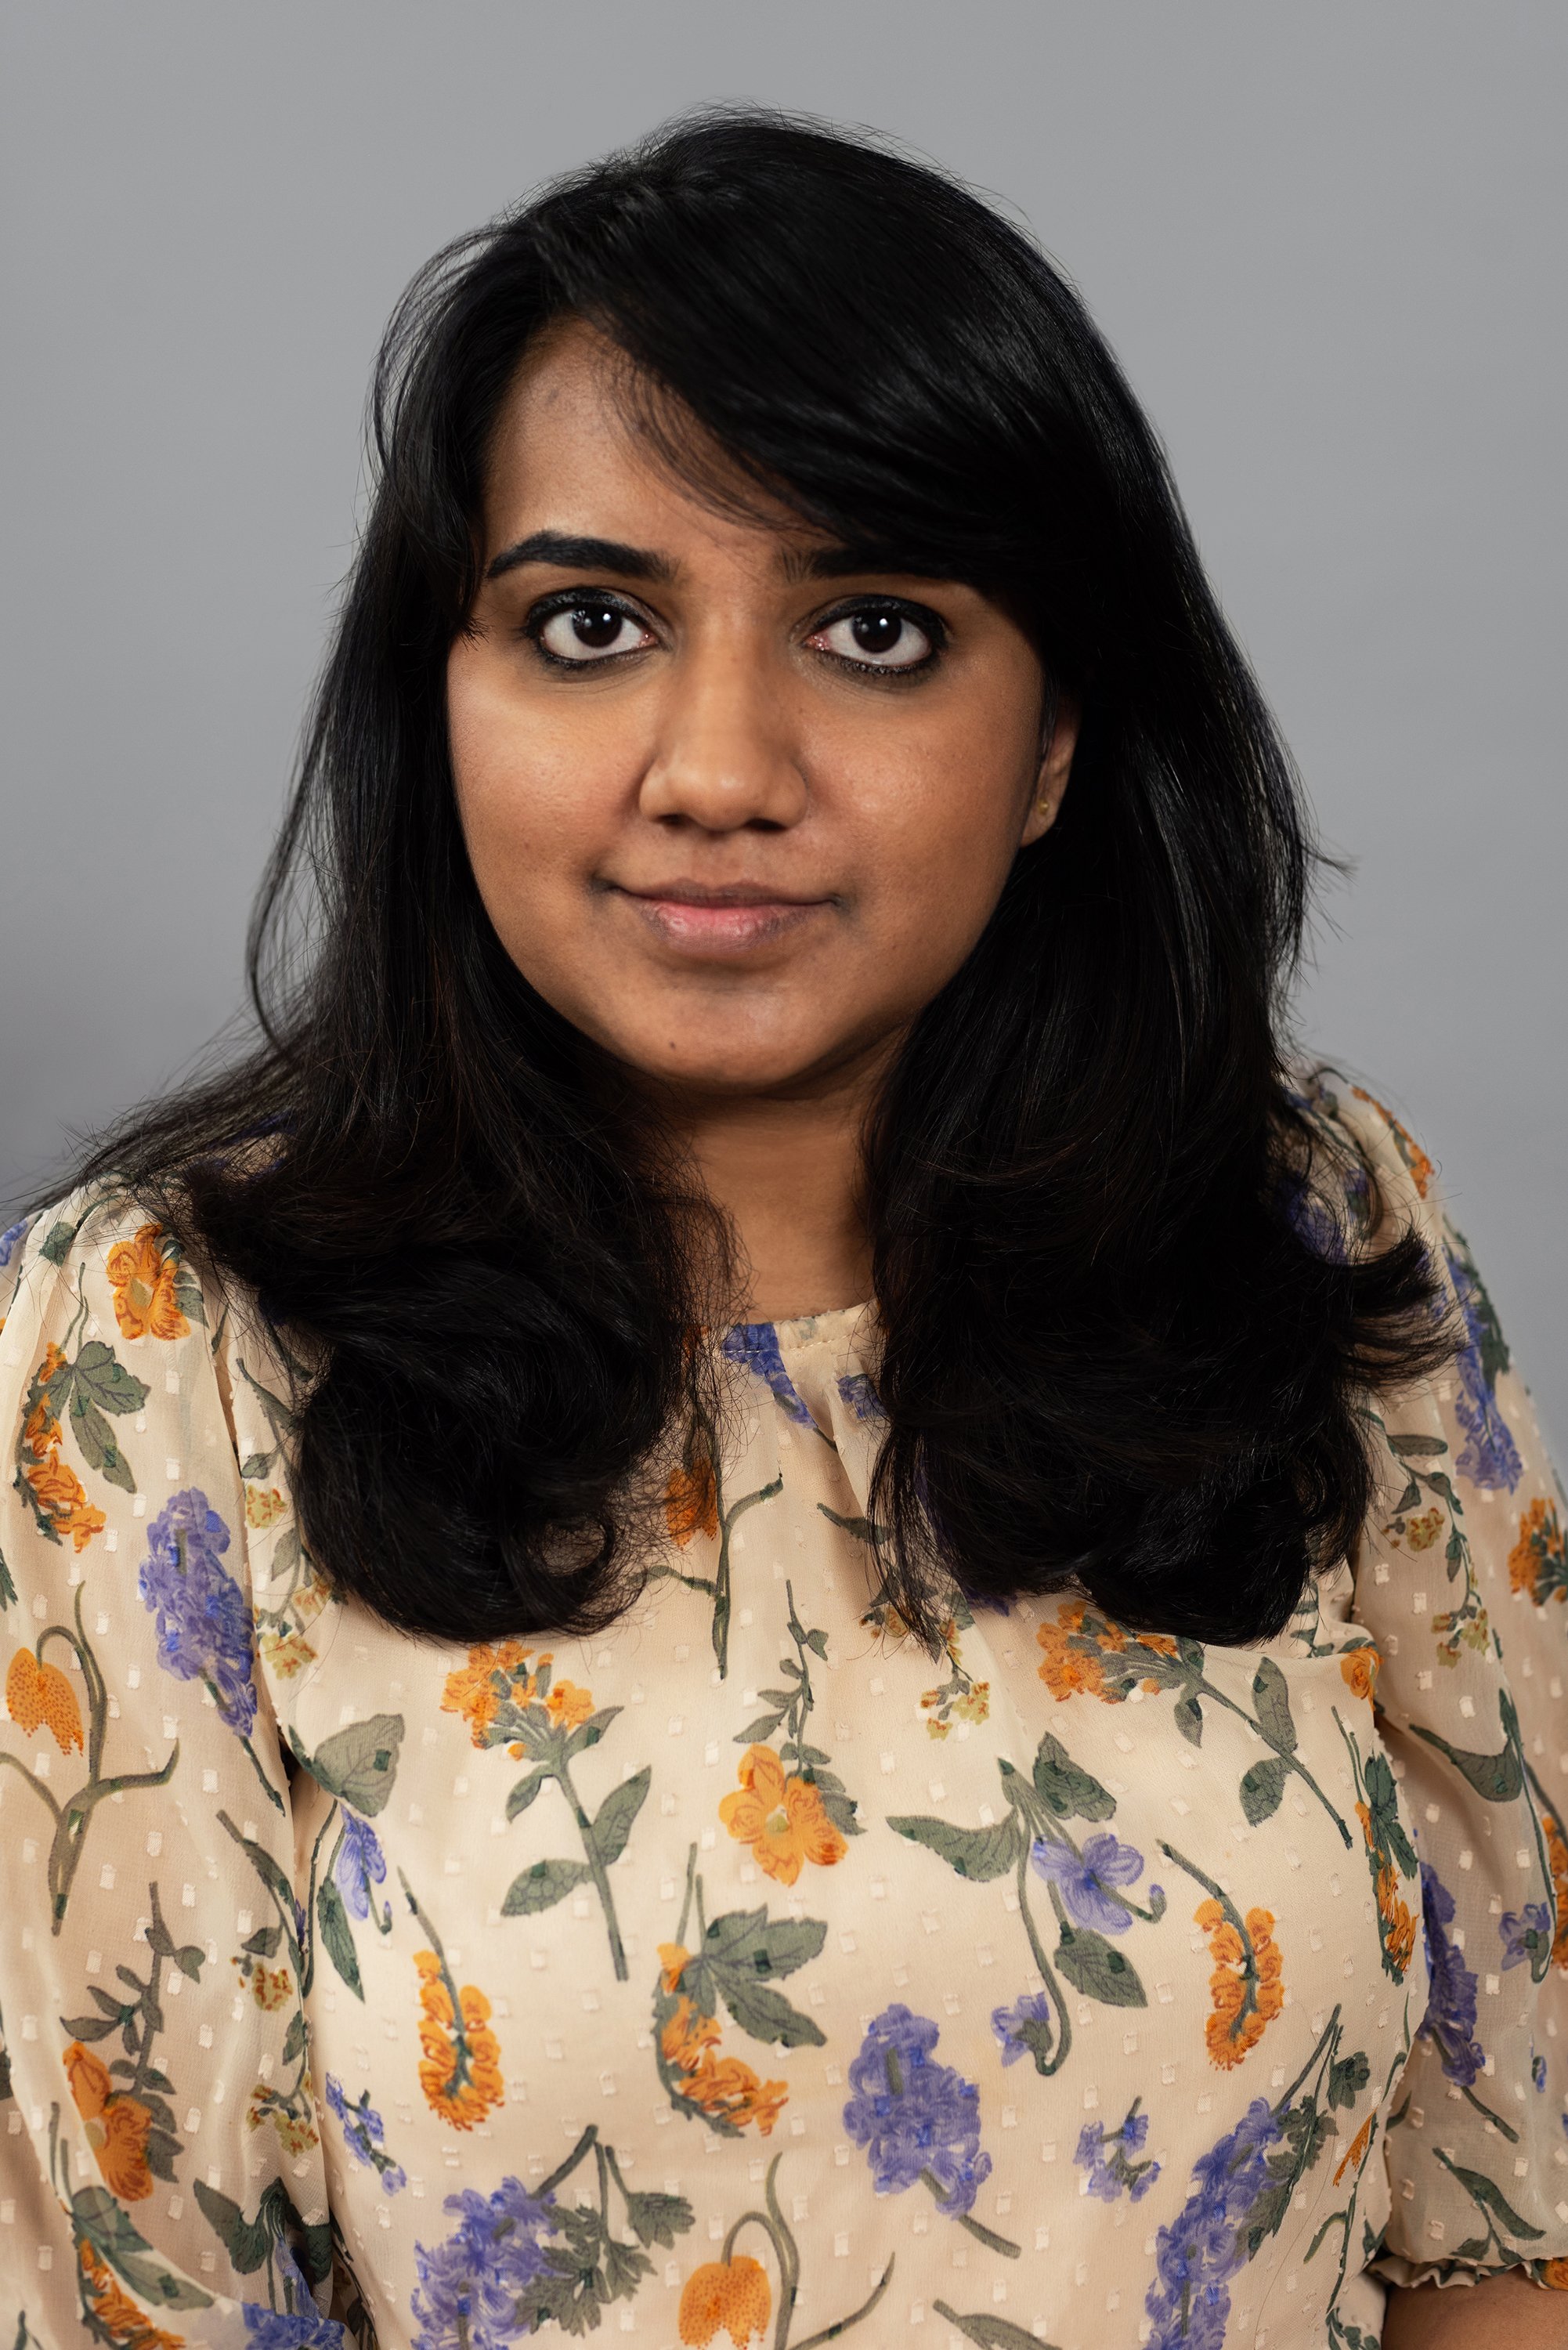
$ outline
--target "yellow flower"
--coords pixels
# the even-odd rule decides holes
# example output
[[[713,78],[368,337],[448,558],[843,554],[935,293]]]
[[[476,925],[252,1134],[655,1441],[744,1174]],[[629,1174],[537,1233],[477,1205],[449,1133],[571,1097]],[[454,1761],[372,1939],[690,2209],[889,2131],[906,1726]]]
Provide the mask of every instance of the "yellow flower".
[[[720,2330],[726,2332],[736,2350],[745,2350],[754,2336],[764,2334],[771,2315],[771,2293],[765,2272],[759,2262],[745,2255],[706,2264],[694,2271],[682,2290],[677,2318],[680,2342],[695,2350],[705,2350]]]
[[[594,1711],[594,1701],[590,1693],[565,1679],[552,1685],[546,1701],[547,1711],[554,1725],[570,1731],[587,1720]]]
[[[446,1676],[441,1710],[461,1715],[468,1723],[472,1742],[477,1747],[486,1744],[484,1732],[496,1714],[500,1697],[491,1679],[499,1673],[515,1680],[521,1669],[524,1690],[517,1692],[519,1702],[525,1702],[527,1646],[513,1638],[497,1644],[479,1644],[469,1648],[467,1664]]]
[[[11,1719],[26,1737],[47,1725],[62,1753],[84,1749],[83,1729],[76,1695],[66,1674],[52,1664],[37,1662],[32,1650],[23,1647],[14,1654],[6,1678],[6,1703]]]
[[[130,1341],[149,1336],[170,1341],[187,1336],[190,1326],[175,1297],[176,1257],[166,1255],[158,1244],[163,1229],[154,1222],[140,1226],[132,1242],[122,1242],[109,1252],[106,1269],[113,1290],[116,1316],[121,1335]]]
[[[112,2194],[129,2202],[147,2198],[154,2189],[146,2152],[152,2116],[146,2106],[124,2092],[116,2094],[112,2078],[100,2059],[77,2040],[66,2048],[62,2058],[74,2100],[103,2179]]]
[[[1224,2070],[1239,2064],[1262,2037],[1269,2022],[1280,2013],[1283,2006],[1282,1956],[1272,1938],[1274,1918],[1267,1909],[1254,1908],[1245,1915],[1245,1940],[1220,1901],[1211,1898],[1199,1905],[1193,1917],[1208,1939],[1214,1965],[1210,1981],[1212,2011],[1206,2022],[1205,2039],[1211,2062]]]
[[[284,1634],[269,1632],[263,1635],[259,1644],[262,1654],[280,1679],[287,1679],[316,1661],[317,1652],[301,1631],[295,1629]]]
[[[257,1964],[250,1978],[252,1992],[257,2005],[265,2012],[275,2012],[288,2002],[293,1991],[293,1978],[288,1969],[282,1967],[271,1969]]]
[[[786,1776],[779,1758],[769,1746],[753,1744],[737,1767],[742,1788],[721,1800],[718,1814],[733,1839],[751,1845],[761,1868],[783,1884],[794,1885],[805,1860],[821,1866],[836,1864],[846,1849],[846,1840],[827,1816],[818,1789],[804,1777]]]
[[[276,1488],[264,1489],[256,1484],[246,1484],[244,1491],[244,1507],[247,1523],[254,1528],[265,1529],[286,1513],[287,1505],[284,1496]]]
[[[1339,1661],[1342,1677],[1353,1694],[1359,1699],[1372,1700],[1381,1659],[1379,1651],[1369,1642],[1342,1654]]]
[[[454,2128],[472,2129],[493,2107],[504,2103],[498,2042],[488,2022],[492,2006],[483,1993],[472,1984],[460,1989],[461,2023],[455,2016],[440,1959],[428,1949],[413,1954],[421,1982],[421,2085],[430,2107]]]

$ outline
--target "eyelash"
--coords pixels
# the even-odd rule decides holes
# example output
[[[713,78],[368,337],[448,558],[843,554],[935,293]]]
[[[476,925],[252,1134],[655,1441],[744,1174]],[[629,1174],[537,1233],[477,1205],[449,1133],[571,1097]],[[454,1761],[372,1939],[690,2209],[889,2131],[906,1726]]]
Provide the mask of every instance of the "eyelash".
[[[860,597],[836,607],[816,623],[810,634],[820,634],[842,620],[863,615],[890,614],[910,620],[929,639],[930,650],[920,660],[895,669],[832,653],[823,656],[839,667],[896,686],[913,682],[931,673],[944,656],[948,639],[947,625],[936,612],[908,599],[888,597]],[[607,667],[633,656],[629,653],[606,655],[596,660],[573,661],[551,652],[542,640],[545,628],[559,612],[575,610],[590,602],[597,609],[620,613],[639,626],[648,626],[641,613],[613,592],[578,588],[556,591],[533,607],[520,629],[543,664],[556,672],[575,673]]]

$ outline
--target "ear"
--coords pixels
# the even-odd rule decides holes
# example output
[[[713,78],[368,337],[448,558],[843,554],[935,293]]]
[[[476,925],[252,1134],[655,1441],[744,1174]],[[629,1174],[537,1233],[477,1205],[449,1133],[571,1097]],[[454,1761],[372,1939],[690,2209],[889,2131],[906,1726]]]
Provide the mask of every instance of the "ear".
[[[1058,696],[1051,734],[1046,741],[1020,839],[1020,847],[1027,847],[1044,836],[1055,820],[1067,784],[1081,723],[1081,708],[1075,697],[1063,692]]]

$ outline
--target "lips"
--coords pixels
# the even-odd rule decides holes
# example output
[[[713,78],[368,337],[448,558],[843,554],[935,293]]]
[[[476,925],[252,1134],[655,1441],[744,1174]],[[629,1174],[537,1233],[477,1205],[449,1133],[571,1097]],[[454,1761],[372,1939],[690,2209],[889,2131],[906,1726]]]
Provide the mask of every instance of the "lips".
[[[742,884],[722,890],[703,892],[678,883],[670,885],[670,893],[620,891],[629,906],[665,945],[682,954],[727,959],[777,941],[808,925],[826,910],[827,900],[770,897]]]

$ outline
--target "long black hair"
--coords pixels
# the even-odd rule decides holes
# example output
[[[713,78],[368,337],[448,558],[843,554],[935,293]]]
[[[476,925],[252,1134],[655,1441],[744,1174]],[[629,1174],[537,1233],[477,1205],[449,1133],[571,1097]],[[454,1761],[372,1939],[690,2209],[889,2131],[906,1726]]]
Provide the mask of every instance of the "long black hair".
[[[1127,1624],[1238,1643],[1277,1633],[1317,1566],[1345,1555],[1372,1500],[1363,1397],[1437,1362],[1445,1347],[1431,1273],[1413,1234],[1375,1251],[1348,1244],[1331,1147],[1292,1094],[1281,1037],[1314,856],[1292,764],[1206,581],[1155,436],[1077,296],[1026,237],[961,184],[870,140],[770,110],[706,109],[568,178],[435,257],[402,298],[380,350],[372,395],[374,496],[307,730],[300,778],[258,907],[250,972],[265,1041],[244,1065],[130,1121],[91,1162],[151,1195],[183,1243],[254,1294],[300,1368],[295,1488],[306,1541],[335,1583],[406,1629],[460,1640],[604,1624],[634,1596],[655,1531],[659,1450],[693,1408],[714,1409],[704,1263],[727,1264],[722,1217],[682,1192],[658,1135],[603,1055],[541,999],[504,954],[480,902],[456,820],[443,703],[446,656],[472,604],[488,436],[525,346],[554,317],[589,320],[627,356],[669,460],[703,494],[733,499],[736,483],[890,565],[959,577],[1005,602],[1083,715],[1070,785],[1055,827],[1017,858],[983,936],[909,1033],[867,1126],[863,1170],[881,1339],[874,1382],[888,1418],[869,1513],[887,1596],[929,1637],[950,1577],[975,1601],[1075,1585]],[[703,1212],[718,1252],[691,1245]]]

